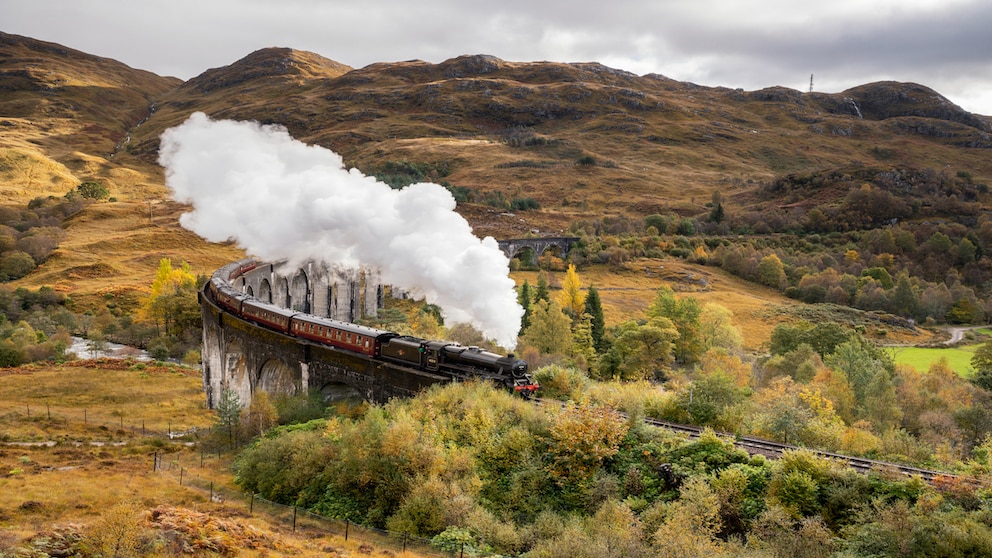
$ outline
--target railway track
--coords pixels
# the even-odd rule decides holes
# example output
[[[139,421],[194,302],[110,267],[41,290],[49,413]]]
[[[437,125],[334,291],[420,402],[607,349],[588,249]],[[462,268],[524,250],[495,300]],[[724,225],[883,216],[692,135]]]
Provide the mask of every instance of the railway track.
[[[836,453],[801,447],[748,436],[739,436],[729,433],[716,431],[716,435],[733,440],[735,446],[746,451],[752,455],[762,455],[776,460],[786,451],[804,449],[817,456],[842,463],[861,473],[866,473],[873,470],[881,470],[894,471],[906,476],[918,476],[929,483],[938,477],[949,479],[962,478],[952,474],[900,464],[844,455]],[[705,428],[697,426],[681,424],[648,417],[643,420],[647,424],[685,434],[690,439],[698,439]],[[559,401],[534,399],[539,404],[565,405]],[[626,418],[625,413],[619,413]]]
[[[952,478],[956,476],[947,473],[900,464],[844,455],[836,453],[806,448],[748,436],[736,436],[732,434],[723,432],[716,432],[721,436],[733,439],[735,447],[742,449],[753,455],[758,454],[775,459],[779,458],[785,451],[804,449],[817,456],[846,464],[860,473],[866,473],[872,470],[885,470],[896,471],[906,476],[918,476],[929,482],[938,476]],[[687,434],[691,439],[698,438],[704,429],[698,426],[679,424],[651,418],[645,418],[645,423]]]

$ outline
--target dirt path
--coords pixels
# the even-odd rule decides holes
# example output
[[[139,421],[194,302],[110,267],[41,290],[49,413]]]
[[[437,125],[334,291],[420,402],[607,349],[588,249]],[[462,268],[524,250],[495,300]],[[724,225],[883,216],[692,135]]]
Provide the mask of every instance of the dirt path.
[[[946,345],[953,345],[963,340],[964,336],[967,331],[985,328],[986,326],[967,326],[965,327],[953,327],[945,329],[951,334],[951,338],[943,343]]]

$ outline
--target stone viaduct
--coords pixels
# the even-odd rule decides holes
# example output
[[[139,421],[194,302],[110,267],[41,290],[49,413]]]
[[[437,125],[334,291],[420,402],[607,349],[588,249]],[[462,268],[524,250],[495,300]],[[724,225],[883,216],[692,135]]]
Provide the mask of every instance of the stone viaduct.
[[[504,240],[497,241],[500,248],[508,258],[512,259],[523,251],[528,250],[532,251],[532,261],[528,262],[533,264],[546,251],[552,248],[557,249],[563,258],[571,249],[573,245],[579,241],[579,238],[573,237],[547,237],[543,238],[535,238]]]
[[[260,390],[272,393],[298,394],[319,391],[329,399],[355,394],[369,401],[384,402],[393,397],[411,395],[431,384],[450,381],[449,378],[374,360],[303,340],[258,326],[220,308],[205,289],[200,294],[203,330],[202,373],[208,408],[215,408],[224,389],[233,390],[243,405],[249,404],[254,393]],[[309,263],[296,268],[283,264],[259,264],[245,260],[221,268],[214,276],[229,282],[236,290],[281,307],[346,321],[374,316],[384,293],[376,273],[368,270],[345,276]]]
[[[374,360],[289,336],[256,325],[220,308],[205,290],[200,295],[203,328],[202,373],[208,408],[215,408],[224,389],[229,389],[237,394],[241,403],[247,405],[256,391],[293,394],[320,391],[329,399],[356,394],[369,401],[384,402],[392,397],[411,395],[431,384],[450,381],[449,378]],[[385,289],[376,270],[365,268],[353,273],[343,273],[312,262],[296,265],[285,263],[264,263],[244,260],[223,267],[214,274],[239,292],[282,308],[348,322],[375,316],[384,301]],[[578,238],[535,238],[499,241],[500,247],[510,259],[526,249],[532,250],[535,259],[554,246],[565,256]],[[392,296],[406,296],[391,288]]]

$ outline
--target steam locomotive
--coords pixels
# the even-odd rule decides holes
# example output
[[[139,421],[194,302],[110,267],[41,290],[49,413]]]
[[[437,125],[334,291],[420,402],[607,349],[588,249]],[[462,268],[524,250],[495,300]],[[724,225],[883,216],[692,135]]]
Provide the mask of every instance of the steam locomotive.
[[[455,343],[422,339],[351,323],[306,314],[265,303],[232,287],[229,282],[255,267],[253,263],[241,262],[224,267],[216,273],[206,285],[206,292],[219,307],[246,320],[282,333],[364,355],[368,357],[418,369],[460,380],[471,378],[481,378],[503,386],[528,398],[540,388],[530,375],[527,363],[511,354],[503,356],[475,347],[467,347]]]

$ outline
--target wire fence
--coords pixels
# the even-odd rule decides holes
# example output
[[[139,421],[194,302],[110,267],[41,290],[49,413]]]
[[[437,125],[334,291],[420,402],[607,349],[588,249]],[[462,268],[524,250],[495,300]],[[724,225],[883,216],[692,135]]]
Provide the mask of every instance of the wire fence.
[[[188,467],[155,454],[151,469],[163,475],[169,476],[182,486],[204,492],[212,502],[235,502],[245,507],[249,515],[260,514],[289,528],[294,532],[307,533],[307,532],[341,536],[346,540],[354,540],[380,548],[384,548],[399,552],[409,551],[424,556],[454,558],[478,555],[467,545],[455,551],[445,551],[433,546],[429,539],[360,525],[350,521],[326,517],[295,506],[289,506],[268,500],[258,495],[235,490],[221,485],[199,475],[195,467]]]
[[[7,406],[0,407],[0,419],[34,422],[43,422],[50,426],[56,424],[66,427],[73,425],[90,430],[89,437],[111,439],[133,436],[147,436],[174,439],[181,438],[196,439],[197,428],[179,420],[171,421],[158,417],[145,418],[126,411],[115,411],[107,412],[103,410],[45,404],[33,404],[27,403],[19,407]]]
[[[212,451],[205,455],[203,441],[195,427],[151,418],[148,423],[125,413],[93,411],[83,408],[72,408],[25,404],[22,408],[0,408],[0,418],[11,418],[81,425],[94,432],[81,443],[114,445],[127,443],[125,438],[136,437],[183,440],[200,449],[199,456],[185,456],[186,462],[181,461],[181,453],[161,451],[153,453],[149,471],[170,477],[182,486],[202,491],[213,502],[235,502],[244,506],[250,515],[261,514],[297,532],[308,532],[342,536],[346,540],[353,540],[398,552],[410,551],[419,555],[433,557],[462,558],[479,554],[475,548],[465,545],[454,551],[446,551],[433,546],[429,539],[360,525],[350,521],[326,517],[295,506],[290,506],[270,501],[258,495],[231,489],[202,476],[205,457],[218,454]],[[0,433],[0,445],[55,445],[66,441],[14,442],[6,439]]]

